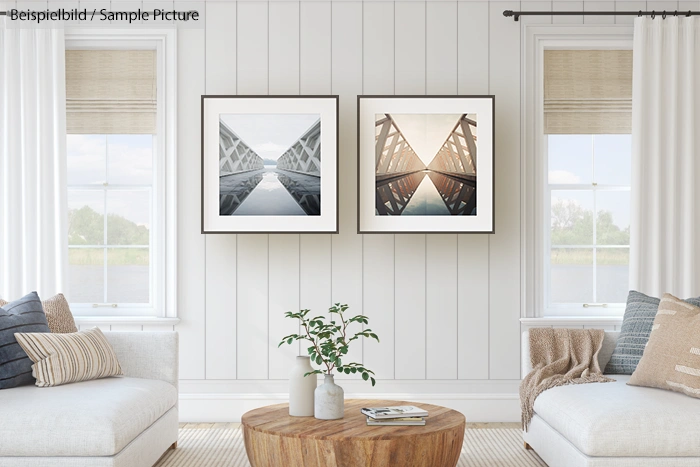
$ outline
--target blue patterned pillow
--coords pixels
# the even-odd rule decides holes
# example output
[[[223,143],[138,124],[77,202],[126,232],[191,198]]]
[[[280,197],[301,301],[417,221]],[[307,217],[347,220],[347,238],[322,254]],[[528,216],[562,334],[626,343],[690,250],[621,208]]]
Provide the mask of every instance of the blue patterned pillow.
[[[17,300],[6,304],[0,307],[0,390],[25,385],[34,384],[35,380],[32,375],[32,362],[16,340],[14,334],[18,332],[50,332],[40,299],[35,291]]]
[[[604,373],[609,374],[618,374],[631,375],[636,368],[642,356],[650,335],[652,327],[660,302],[659,298],[651,297],[639,292],[631,290],[629,293],[619,338],[610,360],[606,366]],[[700,297],[684,300],[696,306],[700,306]]]

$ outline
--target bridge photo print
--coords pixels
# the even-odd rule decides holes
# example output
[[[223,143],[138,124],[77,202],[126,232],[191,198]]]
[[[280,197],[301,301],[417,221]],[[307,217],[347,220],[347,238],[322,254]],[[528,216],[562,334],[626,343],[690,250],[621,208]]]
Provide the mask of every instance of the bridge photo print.
[[[319,114],[276,114],[268,115],[222,114],[220,118],[220,215],[320,215],[321,122]]]
[[[475,131],[477,126],[475,114],[442,115],[438,114],[376,114],[377,141],[376,146],[377,161],[376,174],[376,215],[476,215],[476,186],[477,182],[476,161],[477,152]]]

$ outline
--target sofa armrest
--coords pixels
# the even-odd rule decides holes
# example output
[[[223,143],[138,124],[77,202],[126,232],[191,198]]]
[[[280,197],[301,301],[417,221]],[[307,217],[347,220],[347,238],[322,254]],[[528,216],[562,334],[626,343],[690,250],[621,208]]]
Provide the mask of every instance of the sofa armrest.
[[[105,336],[114,349],[125,376],[148,379],[155,379],[169,382],[178,389],[179,350],[178,332],[140,332],[104,332]]]

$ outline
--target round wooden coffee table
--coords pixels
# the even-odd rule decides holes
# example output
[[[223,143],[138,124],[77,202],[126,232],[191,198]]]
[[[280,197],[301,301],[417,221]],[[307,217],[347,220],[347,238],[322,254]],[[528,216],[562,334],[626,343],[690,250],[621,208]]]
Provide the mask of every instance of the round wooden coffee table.
[[[289,417],[287,404],[273,405],[249,411],[242,418],[245,445],[249,461],[253,467],[409,467],[455,467],[461,451],[466,424],[465,418],[461,413],[441,406],[401,401],[369,400],[346,400],[344,418],[339,420],[318,420],[312,417]],[[367,426],[365,416],[359,412],[362,407],[414,405],[425,409],[430,413],[425,426],[397,426],[387,427]]]

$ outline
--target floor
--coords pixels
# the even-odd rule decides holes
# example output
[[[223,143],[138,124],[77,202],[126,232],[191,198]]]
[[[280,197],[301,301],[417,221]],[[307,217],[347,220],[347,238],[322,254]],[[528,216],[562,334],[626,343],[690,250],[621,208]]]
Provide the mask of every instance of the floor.
[[[182,423],[180,427],[178,445],[177,449],[168,449],[155,467],[250,467],[244,445],[244,438],[240,423]],[[457,467],[546,467],[545,463],[531,450],[527,450],[523,447],[522,434],[519,423],[468,423]]]

